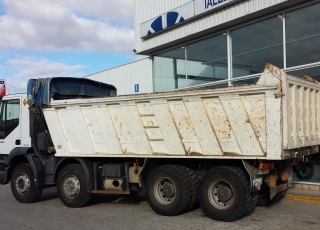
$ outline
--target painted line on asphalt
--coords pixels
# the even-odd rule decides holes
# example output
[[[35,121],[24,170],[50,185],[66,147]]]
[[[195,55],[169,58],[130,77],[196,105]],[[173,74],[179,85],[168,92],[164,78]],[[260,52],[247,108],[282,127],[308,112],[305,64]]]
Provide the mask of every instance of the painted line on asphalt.
[[[316,204],[320,204],[320,198],[307,197],[301,196],[289,195],[285,195],[285,197],[284,198],[288,200],[292,200],[304,202],[307,202]]]

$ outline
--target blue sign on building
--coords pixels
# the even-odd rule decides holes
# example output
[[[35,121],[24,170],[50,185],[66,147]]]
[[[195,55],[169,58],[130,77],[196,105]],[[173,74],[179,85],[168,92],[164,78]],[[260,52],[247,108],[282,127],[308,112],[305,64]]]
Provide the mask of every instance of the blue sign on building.
[[[140,25],[140,34],[141,38],[151,35],[154,33],[161,31],[165,29],[183,22],[188,19],[190,19],[198,15],[200,15],[206,12],[210,12],[215,9],[216,10],[229,5],[244,0],[194,0],[170,11],[164,13],[152,19],[145,22]]]
[[[135,93],[138,93],[139,91],[139,84],[135,84],[134,88],[135,86]]]

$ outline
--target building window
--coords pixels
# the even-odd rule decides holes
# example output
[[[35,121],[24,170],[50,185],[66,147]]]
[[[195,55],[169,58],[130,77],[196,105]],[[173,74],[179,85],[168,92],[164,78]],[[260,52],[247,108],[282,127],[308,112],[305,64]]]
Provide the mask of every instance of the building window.
[[[278,17],[273,17],[268,19],[242,27],[238,29],[231,31],[232,47],[232,78],[254,74],[263,72],[266,63],[270,63],[283,69],[283,25],[282,20]],[[252,80],[236,82],[233,84],[251,84],[255,82]]]
[[[320,4],[316,4],[300,9],[296,10],[286,13],[286,47],[287,67],[291,67],[320,61],[320,45],[320,28],[319,24],[320,20]]]
[[[185,59],[185,48],[184,46],[159,54],[154,57],[153,65],[154,73],[154,92],[159,92],[179,88],[185,87],[186,70]]]
[[[228,66],[227,43],[227,35],[219,35],[187,45],[187,81],[186,86],[190,86],[207,83],[215,81],[224,80],[228,79]]]

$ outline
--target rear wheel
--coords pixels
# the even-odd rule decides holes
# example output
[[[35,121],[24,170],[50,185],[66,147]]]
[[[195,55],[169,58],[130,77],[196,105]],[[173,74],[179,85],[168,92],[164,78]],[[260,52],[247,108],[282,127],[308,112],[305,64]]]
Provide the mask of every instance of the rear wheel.
[[[220,221],[233,221],[238,219],[245,214],[250,207],[251,202],[250,188],[250,184],[244,172],[240,168],[234,167],[223,166],[221,167],[217,167],[210,170],[206,173],[200,182],[199,195],[199,200],[203,211],[205,215],[215,220]]]
[[[187,210],[191,202],[193,192],[192,185],[190,178],[185,168],[181,166],[177,165],[164,165],[156,168],[151,172],[147,179],[146,184],[146,196],[149,204],[152,209],[158,214],[166,216],[172,216],[180,214]]]
[[[310,180],[314,175],[314,165],[312,163],[306,162],[300,162],[296,167],[296,175],[299,180]]]
[[[247,216],[253,213],[255,209],[256,205],[257,207],[258,196],[258,192],[255,192],[251,193],[251,199],[249,207],[247,211],[245,212],[245,216]]]
[[[57,180],[57,186],[58,194],[60,199],[66,206],[75,208],[80,207],[86,206],[90,202],[92,198],[92,194],[87,191],[87,186],[85,173],[82,166],[78,164],[72,164],[64,167],[59,173]]]
[[[37,201],[40,197],[42,193],[42,189],[36,186],[33,180],[34,176],[32,170],[28,164],[20,164],[14,169],[12,174],[11,177],[11,184],[10,182],[12,192],[17,201],[21,202],[22,203],[31,203]]]
[[[189,207],[188,206],[187,211],[190,211],[195,209],[199,207],[200,204],[199,201],[198,197],[199,183],[200,185],[199,180],[196,174],[192,169],[185,167],[184,168],[188,174],[192,185],[192,192],[193,190],[191,201]]]

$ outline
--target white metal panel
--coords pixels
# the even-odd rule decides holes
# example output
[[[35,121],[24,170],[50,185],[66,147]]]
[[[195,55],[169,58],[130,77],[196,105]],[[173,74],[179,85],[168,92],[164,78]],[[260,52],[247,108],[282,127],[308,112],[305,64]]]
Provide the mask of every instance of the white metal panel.
[[[274,96],[276,95],[270,91],[266,92],[265,96],[266,100],[266,122],[265,126],[266,130],[267,140],[266,154],[268,155],[272,155],[275,159],[281,159],[282,157],[284,147],[285,148],[283,144],[284,134],[283,130],[286,125],[285,124],[287,117],[284,117],[283,110],[276,113],[274,111],[278,110],[281,106],[282,101],[276,99],[278,98]],[[281,121],[280,125],[279,121]],[[285,88],[284,91],[286,91]],[[283,127],[280,126],[282,125]]]
[[[256,155],[263,156],[264,154],[259,143],[251,125],[250,122],[240,98],[238,95],[230,96],[231,95],[220,96],[220,100],[226,115],[227,116],[232,130],[236,139],[237,144],[239,145],[240,151],[239,153],[231,151],[230,154],[241,155]],[[276,108],[279,109],[281,108]],[[264,124],[265,126],[265,121]]]
[[[232,131],[230,123],[219,98],[220,97],[215,97],[217,98],[203,99],[203,102],[206,108],[207,116],[209,117],[210,123],[214,132],[216,136],[221,149],[223,153],[236,153],[239,155],[241,151],[236,141],[233,131]]]
[[[245,110],[246,114],[248,120],[247,121],[252,127],[252,129],[259,143],[261,149],[263,153],[266,153],[266,142],[267,144],[266,127],[265,125],[266,121],[266,108],[270,106],[266,106],[266,95],[264,94],[258,94],[254,95],[244,95],[240,96],[243,105]],[[272,98],[268,99],[268,101],[273,99]],[[279,108],[279,105],[274,106]]]
[[[297,152],[304,154],[317,151],[320,140],[319,135],[311,143],[311,127],[307,128],[308,124],[315,124],[314,132],[320,129],[320,123],[315,122],[317,112],[304,112],[309,108],[315,108],[319,111],[320,84],[291,76],[271,65],[267,65],[265,70],[256,85],[203,90],[168,92],[162,93],[88,99],[59,100],[51,102],[51,108],[45,108],[44,113],[52,138],[57,150],[57,156],[78,155],[92,157],[106,153],[110,156],[119,157],[157,157],[210,158],[283,159],[295,157]],[[108,139],[99,137],[102,128],[114,137]],[[108,149],[109,141],[115,142],[113,150]],[[61,140],[68,144],[67,148],[61,149],[55,145],[65,145]],[[106,108],[107,114],[93,108]],[[121,152],[115,147],[121,145]],[[91,112],[99,113],[99,118]]]
[[[69,149],[69,145],[67,143],[68,139],[65,135],[63,131],[64,128],[66,128],[61,121],[59,114],[59,109],[46,108],[48,109],[44,110],[43,109],[44,116],[45,116],[48,127],[50,127],[50,131],[49,131],[51,136],[54,141],[54,145],[57,150],[62,154],[67,154],[73,152]],[[65,110],[64,108],[62,111]]]
[[[135,94],[135,85],[139,84],[139,93],[148,93],[153,92],[152,75],[152,62],[149,58],[145,58],[140,60],[123,65],[103,71],[86,76],[85,78],[91,79],[97,81],[114,85],[117,89],[117,94],[120,95]]]
[[[141,119],[138,111],[134,102],[122,102],[121,105],[122,111],[128,128],[129,134],[130,135],[132,139],[132,143],[133,143],[137,152],[135,153],[139,154],[143,154],[146,155],[150,154],[151,150],[145,130],[143,124],[141,123]]]
[[[135,0],[135,48],[138,52],[142,52],[174,41],[200,32],[248,15],[268,8],[275,5],[289,1],[287,0],[249,0],[241,1],[225,8],[213,12],[170,29],[164,31],[147,39],[140,39],[140,24],[184,4],[189,1],[151,0]]]
[[[92,141],[95,148],[95,153],[103,155],[104,154],[121,154],[122,150],[120,145],[118,141],[117,135],[110,115],[106,106],[88,106],[82,108],[82,112],[83,112]]]
[[[63,133],[65,137],[65,141],[67,144],[70,152],[75,153],[81,153],[81,151],[78,140],[77,140],[75,131],[73,126],[69,115],[67,110],[65,109],[61,109],[57,111],[57,112],[59,116],[59,120],[60,120]],[[50,129],[50,133],[56,131]],[[55,143],[59,143],[60,142],[55,140],[54,144]],[[54,138],[55,134],[51,137]],[[51,128],[53,125],[55,124],[51,124]],[[46,116],[47,116],[45,112],[44,114]],[[53,114],[48,114],[51,115]]]
[[[184,100],[184,102],[190,118],[190,120],[193,125],[196,136],[200,137],[202,138],[198,138],[199,143],[201,147],[203,156],[204,155],[221,155],[223,154],[219,143],[216,137],[210,124],[210,122],[206,114],[206,110],[203,109],[204,105],[200,97],[195,99],[190,99]],[[197,153],[192,153],[195,154]]]
[[[186,151],[181,142],[181,138],[178,133],[171,114],[166,100],[153,100],[155,101],[151,101],[151,104],[156,118],[158,122],[167,151],[165,154],[180,155],[185,155]]]
[[[320,90],[320,84],[312,81],[314,80],[306,80],[289,75],[277,68],[267,63],[266,69],[260,78],[257,84],[262,84],[268,82],[278,82],[281,78],[281,92],[275,96],[282,98],[282,118],[283,122],[282,127],[283,149],[296,149],[318,144],[320,141],[319,133],[315,133],[320,129],[319,117],[315,114],[319,114]],[[311,129],[310,124],[314,124],[313,133],[318,135],[313,136],[309,130]],[[314,111],[312,116],[310,116],[310,108],[313,108]],[[268,140],[269,138],[269,134],[267,130]],[[278,141],[276,138],[272,141]],[[313,96],[313,100],[309,98]],[[274,122],[277,120],[273,118]],[[270,94],[269,97],[273,97]]]
[[[90,138],[88,127],[85,121],[82,111],[80,107],[74,106],[76,107],[66,107],[68,108],[64,111],[67,111],[67,119],[66,121],[70,123],[68,124],[64,123],[68,128],[68,130],[66,130],[69,134],[69,138],[74,137],[73,140],[74,142],[72,143],[74,148],[76,148],[78,153],[85,154],[95,152],[94,147],[93,149],[93,144]]]
[[[127,126],[128,124],[125,119],[124,116],[122,109],[120,105],[109,105],[108,108],[113,121],[113,123],[117,132],[117,136],[122,147],[122,152],[125,154],[137,154],[137,151],[133,142],[132,137],[129,130]]]
[[[203,152],[198,140],[196,133],[187,111],[184,101],[178,100],[180,101],[174,101],[168,102],[170,110],[180,137],[184,145],[187,155],[198,154],[203,155]]]

